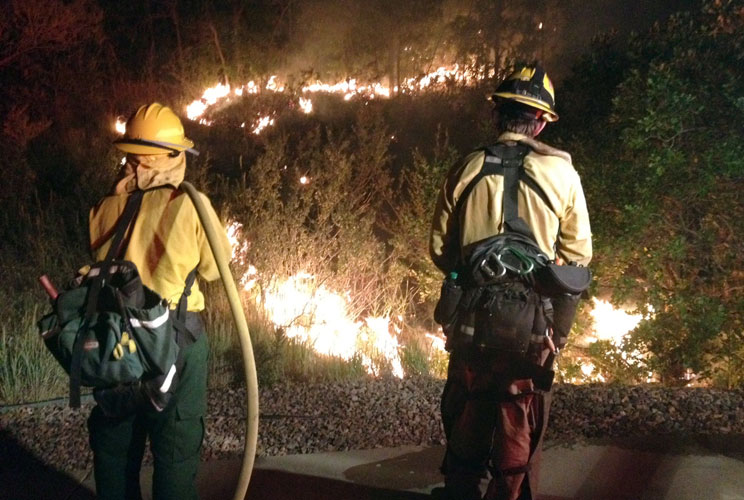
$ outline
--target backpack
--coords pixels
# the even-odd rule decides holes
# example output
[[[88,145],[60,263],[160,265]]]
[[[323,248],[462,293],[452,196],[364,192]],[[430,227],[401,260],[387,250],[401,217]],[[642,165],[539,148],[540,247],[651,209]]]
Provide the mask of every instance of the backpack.
[[[170,310],[168,302],[157,293],[143,284],[134,262],[116,259],[127,249],[122,245],[126,233],[136,218],[144,193],[138,190],[131,194],[117,222],[111,245],[104,260],[92,265],[86,273],[80,275],[52,300],[52,311],[42,317],[37,324],[41,336],[47,348],[70,376],[69,407],[80,408],[80,386],[107,389],[136,385],[142,380],[149,381],[152,389],[149,399],[157,410],[162,410],[172,395],[182,363],[182,347],[187,344],[184,340],[196,340],[181,319],[185,314],[188,295],[195,279],[196,268],[189,273],[176,313]]]
[[[451,348],[460,345],[475,345],[481,348],[512,352],[518,358],[529,357],[530,345],[541,348],[550,327],[568,331],[573,320],[571,314],[568,327],[554,324],[553,300],[566,294],[579,294],[591,283],[591,272],[586,268],[573,265],[558,266],[541,250],[531,229],[518,214],[518,188],[520,180],[537,193],[549,209],[555,212],[546,194],[534,180],[525,173],[523,166],[524,158],[531,150],[530,146],[519,144],[512,146],[501,144],[487,148],[483,167],[461,193],[453,210],[453,219],[458,220],[462,207],[477,183],[484,177],[490,175],[504,175],[503,203],[504,217],[504,232],[485,239],[474,245],[467,259],[461,259],[458,271],[445,278],[440,299],[435,310],[435,321],[442,325]],[[565,322],[566,314],[560,314],[561,321]],[[453,241],[460,241],[457,234]]]

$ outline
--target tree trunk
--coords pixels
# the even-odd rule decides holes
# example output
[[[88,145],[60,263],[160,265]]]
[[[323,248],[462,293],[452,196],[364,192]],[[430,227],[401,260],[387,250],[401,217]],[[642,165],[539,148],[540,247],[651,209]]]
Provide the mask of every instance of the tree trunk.
[[[395,59],[396,63],[395,68],[396,77],[395,82],[395,88],[398,88],[396,93],[400,93],[401,71],[401,48],[400,37],[396,35],[395,52]]]
[[[148,81],[153,82],[154,78],[154,71],[153,71],[155,64],[155,39],[152,16],[151,4],[149,0],[146,0],[144,4],[146,25],[149,38],[149,47],[145,73],[147,75]]]
[[[399,85],[400,62],[400,40],[398,35],[396,35],[392,41],[388,51],[388,66],[387,70],[388,78],[388,84],[391,97],[395,95],[395,88]]]
[[[185,74],[186,66],[184,58],[183,44],[180,29],[180,19],[178,11],[178,0],[173,0],[170,6],[171,8],[170,13],[175,32],[177,45],[177,60],[178,78],[182,85],[186,82]]]
[[[221,46],[218,33],[215,27],[213,22],[210,20],[208,24],[213,36],[213,41],[215,45],[215,49],[219,59],[221,63],[221,83],[227,85],[229,84],[226,61]]]
[[[241,1],[238,8],[233,12],[232,21],[232,41],[233,51],[232,56],[234,75],[241,80],[240,81],[244,80],[243,55],[242,55],[240,35],[241,29],[241,21],[244,10],[244,5]]]

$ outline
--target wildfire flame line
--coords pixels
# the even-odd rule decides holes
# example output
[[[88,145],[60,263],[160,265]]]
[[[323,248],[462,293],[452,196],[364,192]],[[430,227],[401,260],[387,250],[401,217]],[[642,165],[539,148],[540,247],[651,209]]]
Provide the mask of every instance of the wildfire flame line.
[[[352,78],[331,84],[317,81],[301,88],[298,104],[301,110],[310,114],[313,110],[312,100],[305,94],[324,93],[343,95],[344,100],[360,97],[366,99],[389,98],[392,92],[408,93],[432,89],[450,82],[463,85],[472,85],[484,77],[483,69],[479,71],[455,65],[451,67],[442,66],[420,77],[406,79],[400,87],[390,87],[378,82],[363,84]],[[228,100],[233,96],[242,96],[246,94],[258,94],[262,91],[281,93],[286,92],[286,85],[279,82],[277,75],[272,75],[262,89],[254,80],[232,89],[230,85],[220,83],[205,90],[200,98],[194,101],[186,107],[186,114],[189,119],[205,125],[211,125],[210,121],[204,118],[205,113],[212,107]],[[252,128],[253,132],[258,134],[268,126],[273,125],[273,118],[269,116],[259,116]]]

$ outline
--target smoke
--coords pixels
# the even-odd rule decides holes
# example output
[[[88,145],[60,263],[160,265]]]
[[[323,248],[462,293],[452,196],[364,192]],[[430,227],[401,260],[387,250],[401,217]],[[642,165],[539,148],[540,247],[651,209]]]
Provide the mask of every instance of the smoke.
[[[559,81],[569,73],[571,65],[588,47],[597,34],[615,31],[622,37],[633,31],[641,32],[675,12],[691,8],[699,0],[657,0],[653,2],[642,0],[528,0],[495,1],[491,0],[419,0],[415,2],[392,2],[388,0],[330,0],[319,2],[306,1],[302,6],[280,75],[299,75],[308,82],[314,79],[332,80],[349,76],[376,82],[391,71],[390,53],[404,46],[415,46],[419,64],[450,64],[456,55],[455,46],[465,46],[464,38],[482,36],[479,30],[487,31],[492,50],[489,56],[497,64],[509,60],[542,61],[555,81]],[[460,31],[454,29],[458,20],[466,20]],[[407,69],[423,71],[427,68],[415,68],[409,65]]]
[[[360,0],[332,0],[323,2],[308,2],[303,6],[298,19],[296,32],[290,47],[286,65],[282,70],[288,75],[299,75],[308,82],[317,79],[326,80],[351,75],[355,70],[355,65],[353,45],[367,32],[373,19],[363,19],[361,15],[364,2]]]

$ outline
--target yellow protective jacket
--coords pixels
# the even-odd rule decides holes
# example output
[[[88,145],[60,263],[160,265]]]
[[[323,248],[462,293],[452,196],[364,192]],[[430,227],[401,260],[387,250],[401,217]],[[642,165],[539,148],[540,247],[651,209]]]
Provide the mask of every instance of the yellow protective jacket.
[[[585,199],[579,176],[571,163],[570,155],[521,134],[506,132],[499,137],[498,142],[520,142],[528,145],[533,149],[524,159],[524,171],[543,189],[555,212],[543,202],[539,195],[523,183],[519,183],[518,204],[519,215],[533,231],[539,246],[550,258],[555,258],[554,246],[562,260],[587,265],[592,258],[591,230]],[[485,152],[481,150],[469,154],[463,162],[450,170],[438,197],[430,237],[430,255],[436,266],[446,273],[456,270],[461,257],[465,262],[475,243],[504,231],[503,194],[503,176],[497,175],[486,176],[476,185],[462,206],[459,220],[454,220],[453,212],[460,194],[481,169],[485,158]],[[459,228],[460,241],[453,241],[453,235],[457,234],[456,224]]]
[[[154,290],[171,303],[171,308],[175,308],[183,291],[187,274],[198,265],[198,276],[208,281],[219,278],[219,271],[194,205],[185,192],[169,187],[144,192],[141,208],[132,229],[127,249],[123,258],[136,264],[144,284]],[[116,223],[125,206],[128,196],[126,191],[103,198],[90,212],[89,227],[92,254],[96,261],[103,260],[110,245]],[[206,196],[200,193],[210,213],[211,222],[220,236],[223,255],[228,259],[231,251],[225,231]],[[204,297],[196,281],[188,299],[188,311],[199,311],[204,309]]]

